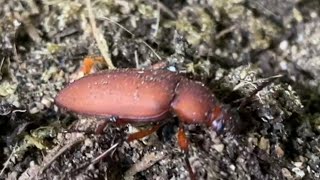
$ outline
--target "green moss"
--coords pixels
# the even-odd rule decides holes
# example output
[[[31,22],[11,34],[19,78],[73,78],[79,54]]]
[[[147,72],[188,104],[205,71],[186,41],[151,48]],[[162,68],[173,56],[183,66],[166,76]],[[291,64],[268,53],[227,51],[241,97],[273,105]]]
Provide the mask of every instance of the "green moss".
[[[200,7],[187,7],[180,11],[178,16],[177,21],[171,21],[164,24],[165,27],[170,28],[175,27],[179,32],[184,34],[188,43],[194,46],[195,46],[202,42],[211,43],[213,36],[215,33],[215,25],[214,21],[204,9]]]

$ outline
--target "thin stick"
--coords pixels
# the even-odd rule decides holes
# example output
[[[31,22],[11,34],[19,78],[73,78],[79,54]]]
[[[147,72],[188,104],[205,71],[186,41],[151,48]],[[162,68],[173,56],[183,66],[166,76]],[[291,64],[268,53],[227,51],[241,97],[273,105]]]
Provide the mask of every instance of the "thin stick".
[[[123,26],[117,22],[112,20],[113,19],[111,19],[107,17],[101,17],[101,19],[107,20],[112,23],[116,24],[118,26],[122,29],[124,30],[132,36],[134,36],[134,34]]]
[[[138,54],[136,49],[134,52],[135,60],[136,68],[139,69],[140,69],[139,59]]]
[[[187,169],[189,173],[190,179],[192,180],[196,180],[196,177],[194,171],[192,169],[189,159],[189,152],[187,151],[185,151],[184,158],[187,168]]]
[[[221,31],[216,35],[215,39],[218,40],[219,39],[228,33],[234,31],[237,27],[239,25],[236,24],[234,25],[233,25]]]
[[[242,99],[241,104],[240,104],[238,109],[242,109],[245,105],[247,105],[250,100],[251,100],[254,95],[255,95],[264,88],[273,82],[274,80],[283,76],[282,74],[278,74],[280,75],[276,75],[266,78],[262,79],[263,83],[254,90],[249,97],[244,97],[246,98]]]
[[[96,24],[95,17],[92,10],[91,2],[90,0],[86,0],[86,4],[88,9],[89,19],[92,31],[93,34],[96,41],[98,47],[107,64],[109,69],[115,69],[115,67],[112,62],[110,57],[109,48],[107,44],[107,42],[103,36],[100,30],[100,29],[97,28]]]
[[[71,174],[73,174],[89,166],[89,165],[93,165],[97,163],[104,157],[110,153],[110,152],[113,153],[113,149],[114,151],[116,147],[119,146],[120,143],[123,143],[121,142],[119,142],[115,144],[108,149],[97,157],[91,161],[90,162],[86,162],[82,164],[76,169],[71,172]]]
[[[103,19],[115,24],[120,27],[120,28],[124,30],[128,33],[133,37],[135,37],[135,35],[123,26],[117,22],[114,21],[109,18],[105,17],[101,17],[97,19]],[[162,59],[149,44],[143,40],[140,40],[141,42],[142,43],[148,47],[159,60],[163,60]]]
[[[0,174],[0,178],[2,176],[4,171],[7,167],[9,163],[9,162],[15,153],[16,151],[17,144],[16,142],[15,146],[14,146],[12,151],[10,155],[4,164],[3,169],[2,167]]]
[[[97,157],[91,161],[92,166],[93,165],[100,161],[100,160],[108,154],[114,149],[118,146],[119,146],[119,143],[117,143],[112,146],[107,150]]]
[[[158,59],[161,60],[163,59],[155,52],[155,51],[148,43],[143,40],[140,41],[147,46],[153,53],[154,54],[155,54]]]
[[[157,16],[156,14],[157,17],[156,18],[155,31],[153,35],[155,37],[156,37],[159,29],[160,19],[160,9],[159,0],[157,0]]]
[[[161,10],[165,13],[171,17],[169,18],[176,19],[176,15],[167,7],[162,3],[163,2],[158,1],[158,5]]]
[[[4,63],[4,59],[6,58],[3,57],[0,64],[0,72],[1,74],[1,70],[3,66]]]
[[[76,139],[75,140],[68,144],[67,144],[60,149],[49,161],[49,162],[44,165],[40,170],[40,174],[42,174],[52,163],[53,162],[60,156],[69,149],[75,145],[81,143],[86,138],[82,137],[80,137]]]

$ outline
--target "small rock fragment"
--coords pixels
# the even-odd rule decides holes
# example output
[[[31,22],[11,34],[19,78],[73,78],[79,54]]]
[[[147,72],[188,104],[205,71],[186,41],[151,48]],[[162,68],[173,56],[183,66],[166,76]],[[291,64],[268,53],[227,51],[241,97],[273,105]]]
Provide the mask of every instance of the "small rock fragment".
[[[262,137],[259,142],[259,148],[262,150],[264,150],[268,152],[269,153],[270,146],[269,139]]]
[[[284,156],[284,152],[282,148],[277,144],[275,147],[275,151],[277,155],[278,158],[279,156],[279,158]]]
[[[281,170],[284,177],[286,177],[288,179],[293,179],[293,177],[290,171],[286,168],[282,168]]]
[[[220,153],[222,153],[224,149],[224,144],[215,144],[214,143],[213,148]]]
[[[294,167],[293,169],[292,167],[292,171],[296,174],[294,175],[298,176],[299,178],[303,178],[305,176],[305,172],[299,168],[298,167]]]

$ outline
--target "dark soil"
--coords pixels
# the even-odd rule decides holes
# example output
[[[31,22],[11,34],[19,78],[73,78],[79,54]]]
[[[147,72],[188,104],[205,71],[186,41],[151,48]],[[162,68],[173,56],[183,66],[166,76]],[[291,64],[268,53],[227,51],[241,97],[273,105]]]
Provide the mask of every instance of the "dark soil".
[[[101,40],[105,40],[108,48],[102,49],[98,47],[89,18],[87,1],[39,1],[35,0],[23,1],[0,0],[0,156],[1,167],[0,178],[9,179],[187,179],[189,175],[184,159],[185,154],[178,147],[175,134],[178,126],[178,118],[167,119],[168,123],[154,134],[139,141],[123,142],[105,157],[92,164],[93,160],[137,128],[129,124],[120,127],[109,125],[101,136],[94,133],[98,121],[91,117],[83,117],[58,108],[53,102],[57,93],[70,82],[80,77],[84,58],[88,56],[99,57],[104,50],[116,68],[145,68],[160,61],[159,57],[173,65],[184,75],[208,86],[233,117],[222,134],[218,134],[206,127],[199,125],[188,126],[187,134],[191,142],[189,156],[190,163],[198,179],[320,179],[320,1],[304,0],[267,0],[263,1],[245,0],[160,1],[144,0],[128,1],[116,0],[112,1],[90,0],[97,28],[102,32]],[[99,62],[94,69],[107,69],[107,64]]]

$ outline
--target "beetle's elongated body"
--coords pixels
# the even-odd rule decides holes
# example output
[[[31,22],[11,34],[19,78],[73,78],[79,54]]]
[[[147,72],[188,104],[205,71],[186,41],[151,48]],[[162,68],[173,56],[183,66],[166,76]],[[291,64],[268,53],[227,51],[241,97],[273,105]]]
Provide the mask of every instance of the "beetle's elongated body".
[[[176,73],[165,70],[147,70],[125,69],[119,69],[104,71],[86,76],[72,83],[60,92],[55,100],[58,105],[76,113],[107,118],[115,117],[119,123],[144,123],[160,121],[173,114],[177,115],[180,121],[185,124],[205,124],[219,130],[222,126],[223,122],[227,115],[220,107],[212,93],[202,84],[198,82],[190,80]]]
[[[77,113],[100,117],[120,124],[127,123],[136,124],[158,122],[152,129],[146,130],[131,134],[125,139],[129,142],[149,135],[159,129],[163,121],[170,115],[176,115],[180,122],[179,130],[177,134],[178,143],[181,149],[186,152],[186,163],[191,179],[196,179],[187,156],[188,154],[188,139],[184,131],[183,124],[203,124],[211,127],[217,131],[222,130],[225,121],[230,118],[229,114],[223,110],[212,93],[201,83],[190,80],[176,73],[161,69],[146,70],[128,69],[117,69],[104,71],[86,76],[70,84],[58,94],[55,100],[57,105]],[[104,128],[97,128],[98,133]]]

